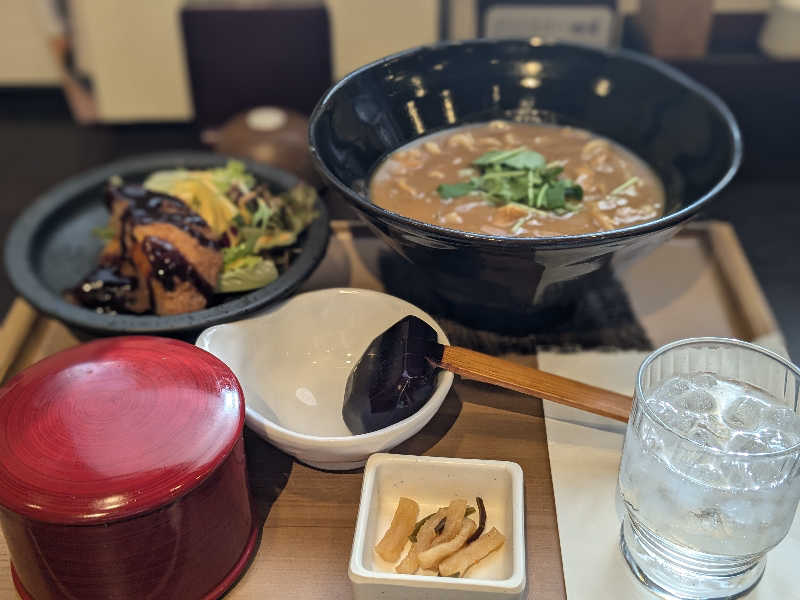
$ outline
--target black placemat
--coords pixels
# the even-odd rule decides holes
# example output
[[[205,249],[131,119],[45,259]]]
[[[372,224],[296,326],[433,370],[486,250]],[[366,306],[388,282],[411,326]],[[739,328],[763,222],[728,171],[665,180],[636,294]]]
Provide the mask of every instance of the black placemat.
[[[643,327],[634,314],[624,288],[613,275],[593,279],[590,284],[571,292],[572,303],[555,319],[543,319],[540,323],[528,325],[524,331],[511,334],[485,330],[468,326],[449,315],[445,304],[437,295],[428,282],[413,265],[387,250],[381,252],[378,263],[381,279],[388,293],[404,299],[429,312],[443,328],[452,344],[496,355],[509,353],[532,354],[539,350],[573,352],[581,350],[651,350],[652,345]]]

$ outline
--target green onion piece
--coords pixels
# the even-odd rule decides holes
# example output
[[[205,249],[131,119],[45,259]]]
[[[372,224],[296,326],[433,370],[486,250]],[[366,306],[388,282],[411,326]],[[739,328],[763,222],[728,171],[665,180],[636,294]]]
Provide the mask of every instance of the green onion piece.
[[[535,201],[535,206],[538,208],[542,208],[547,209],[546,198],[547,192],[549,188],[549,184],[544,184],[540,189]]]
[[[535,198],[534,196],[533,173],[533,171],[528,171],[528,182],[527,195],[528,205],[532,206]]]
[[[520,232],[523,226],[532,216],[529,214],[517,220],[511,228],[511,233],[516,234]]]
[[[624,190],[633,185],[641,181],[638,176],[634,176],[629,179],[625,182],[608,193],[608,196],[612,196],[619,193]]]

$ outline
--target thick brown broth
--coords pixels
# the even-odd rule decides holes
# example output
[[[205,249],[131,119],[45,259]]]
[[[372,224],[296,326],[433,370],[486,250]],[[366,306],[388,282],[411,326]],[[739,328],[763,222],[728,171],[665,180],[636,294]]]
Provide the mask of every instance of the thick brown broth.
[[[520,237],[574,235],[616,229],[652,220],[663,214],[665,198],[662,184],[652,170],[640,159],[620,145],[581,129],[561,126],[494,121],[440,132],[422,138],[395,151],[376,170],[370,184],[370,198],[376,205],[420,221],[460,230],[495,235]],[[510,150],[523,147],[542,153],[548,163],[564,166],[561,177],[571,179],[583,188],[583,200],[577,210],[560,214],[550,211],[530,209],[514,204],[499,206],[488,201],[482,192],[476,191],[460,197],[442,198],[437,191],[438,185],[468,181],[479,172],[470,165],[475,159],[491,150]],[[639,178],[620,191],[611,193],[634,177]]]

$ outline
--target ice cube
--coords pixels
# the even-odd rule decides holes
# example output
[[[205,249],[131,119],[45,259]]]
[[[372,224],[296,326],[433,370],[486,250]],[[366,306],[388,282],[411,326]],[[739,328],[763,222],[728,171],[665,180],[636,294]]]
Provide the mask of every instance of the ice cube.
[[[726,425],[735,430],[741,432],[753,432],[760,426],[765,405],[760,401],[749,396],[740,396],[723,409],[722,414],[722,419]]]
[[[751,454],[766,453],[773,451],[758,435],[751,433],[736,433],[727,445],[727,450],[731,452]]]
[[[712,486],[725,485],[726,481],[725,474],[720,470],[719,461],[718,459],[708,454],[701,456],[690,466],[689,472],[692,478],[703,485],[710,485]]]
[[[716,411],[716,402],[713,395],[707,391],[700,389],[692,388],[675,399],[674,402],[677,408],[699,415],[706,415]]]
[[[772,407],[770,411],[765,411],[761,425],[764,427],[773,427],[785,433],[789,436],[796,437],[800,437],[800,415],[796,414],[792,409],[779,407]]]
[[[661,421],[661,422],[669,427],[673,427],[674,425],[678,424],[680,420],[680,416],[678,412],[669,401],[659,400],[654,399],[647,404],[651,410]]]
[[[695,387],[683,377],[677,376],[665,380],[657,385],[650,393],[653,400],[661,401],[667,403],[671,403],[675,397],[679,396]]]
[[[648,436],[642,440],[642,445],[644,450],[654,455],[659,456],[663,452],[664,446],[663,441],[661,438],[654,436]]]
[[[723,450],[726,446],[729,440],[729,435],[728,430],[723,427],[718,427],[711,418],[706,418],[696,422],[688,434],[689,439],[705,447]]]
[[[705,372],[697,372],[689,375],[687,379],[690,383],[699,388],[708,390],[716,386],[718,382],[717,378],[714,374]]]
[[[731,458],[727,458],[726,460],[720,461],[719,466],[724,486],[734,489],[743,490],[752,487],[752,477],[750,472],[748,462]]]
[[[662,436],[660,430],[652,423],[648,421],[643,421],[640,435],[642,448],[645,452],[649,452],[657,455],[661,453],[664,445]]]
[[[784,461],[774,459],[770,457],[765,457],[752,460],[747,464],[747,468],[749,475],[749,485],[745,486],[747,488],[754,488],[773,487],[781,483],[788,474],[789,470],[784,470]]]
[[[770,427],[762,427],[756,434],[761,441],[772,451],[780,451],[788,449],[797,444],[800,440],[797,435],[793,432]]]
[[[734,432],[715,414],[710,414],[705,417],[702,422],[705,428],[711,432],[719,442],[723,446],[729,442]]]

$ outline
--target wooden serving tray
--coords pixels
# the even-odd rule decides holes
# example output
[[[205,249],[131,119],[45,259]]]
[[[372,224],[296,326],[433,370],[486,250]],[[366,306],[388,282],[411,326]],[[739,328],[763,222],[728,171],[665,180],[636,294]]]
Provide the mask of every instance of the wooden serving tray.
[[[264,521],[260,549],[246,574],[227,596],[233,600],[294,597],[306,599],[348,599],[352,597],[347,571],[363,472],[329,473],[302,465],[246,429],[246,446],[251,484],[260,518]],[[776,322],[731,226],[712,222],[693,225],[630,269],[622,279],[635,313],[656,346],[673,339],[695,335],[727,335],[747,339],[781,341]],[[566,599],[543,412],[541,401],[474,382],[457,380],[437,416],[419,433],[393,452],[516,461],[525,475],[528,597],[538,600],[562,600]],[[23,299],[16,299],[0,330],[0,347],[6,351],[0,359],[0,380],[47,356],[79,342],[61,323],[38,314]],[[371,260],[383,245],[357,223],[333,222],[334,235],[325,259],[303,290],[344,285],[382,289]],[[10,576],[8,550],[0,535],[0,600],[17,598]],[[535,365],[535,356],[514,356],[515,360]]]

